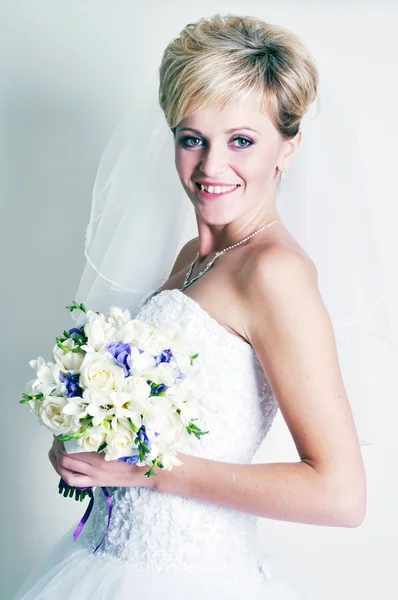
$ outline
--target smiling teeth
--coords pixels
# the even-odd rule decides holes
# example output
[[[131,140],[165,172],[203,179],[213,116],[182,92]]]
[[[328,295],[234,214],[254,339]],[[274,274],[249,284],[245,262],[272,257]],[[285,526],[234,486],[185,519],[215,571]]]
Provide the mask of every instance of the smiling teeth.
[[[238,187],[237,185],[229,186],[208,186],[201,184],[200,186],[202,191],[206,191],[209,193],[215,193],[217,194],[224,193]]]

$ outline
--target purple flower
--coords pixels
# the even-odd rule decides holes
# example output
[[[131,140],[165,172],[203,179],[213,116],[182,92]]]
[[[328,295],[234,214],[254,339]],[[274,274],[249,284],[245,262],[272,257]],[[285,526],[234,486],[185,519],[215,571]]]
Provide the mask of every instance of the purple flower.
[[[146,433],[145,425],[142,425],[137,434],[140,441],[141,442],[145,444],[148,448],[150,452],[151,450],[151,444],[149,439]]]
[[[68,332],[70,335],[74,333],[75,333],[82,337],[85,337],[85,333],[83,329],[75,328],[73,328],[68,331]]]
[[[154,357],[156,365],[157,366],[161,363],[163,362],[168,363],[170,362],[173,356],[171,350],[169,349],[165,349],[161,354]]]
[[[79,343],[86,342],[87,338],[85,334],[84,329],[80,328],[71,328],[68,332],[68,333],[75,342]]]
[[[124,462],[128,464],[129,465],[136,464],[139,460],[139,455],[135,455],[133,456],[127,456],[119,458],[118,457],[118,462]]]
[[[59,378],[61,382],[65,382],[66,388],[66,394],[68,398],[75,397],[83,397],[83,389],[79,385],[79,374],[73,374],[69,372],[65,376],[61,371],[59,374]]]
[[[178,367],[177,369],[178,373],[179,373],[177,377],[177,379],[181,379],[183,380],[187,378],[186,374],[184,374]]]
[[[151,395],[159,395],[159,393],[164,392],[168,389],[168,388],[169,387],[164,384],[156,384],[152,382],[149,380],[147,380],[147,382],[151,387]]]
[[[124,368],[125,377],[128,377],[130,375],[131,363],[131,344],[127,343],[116,342],[112,342],[108,345],[108,349],[114,358],[117,364]]]

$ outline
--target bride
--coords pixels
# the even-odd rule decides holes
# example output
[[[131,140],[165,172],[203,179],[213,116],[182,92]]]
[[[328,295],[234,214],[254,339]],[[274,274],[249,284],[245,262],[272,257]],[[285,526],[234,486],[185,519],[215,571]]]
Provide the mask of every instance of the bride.
[[[316,262],[283,222],[277,206],[277,194],[306,141],[301,122],[319,94],[319,74],[313,58],[297,36],[283,28],[249,17],[216,15],[187,25],[165,50],[160,67],[159,102],[173,137],[175,166],[180,183],[194,210],[198,235],[184,245],[160,287],[150,288],[159,273],[146,255],[124,254],[127,266],[135,262],[153,274],[140,303],[130,301],[136,317],[158,326],[176,322],[201,357],[206,393],[201,423],[211,434],[181,449],[178,457],[184,464],[147,479],[142,468],[117,461],[106,462],[100,453],[69,454],[56,437],[48,455],[56,472],[71,486],[96,487],[94,509],[76,543],[70,529],[23,583],[14,600],[53,599],[68,600],[147,598],[236,599],[251,593],[253,599],[290,600],[300,597],[292,584],[267,577],[264,560],[256,546],[257,517],[332,527],[359,527],[366,515],[366,479],[358,433],[339,362],[338,349],[331,316],[320,291],[320,271]],[[279,408],[298,450],[298,462],[252,464],[252,458],[268,432]],[[157,197],[159,218],[141,234],[154,240],[175,200]],[[93,552],[107,527],[108,507],[99,487],[107,486],[114,505],[110,526],[97,552]],[[130,240],[141,233],[134,220],[127,219]],[[179,236],[166,228],[171,248]],[[146,197],[140,196],[140,211],[147,212]],[[168,263],[159,253],[159,264]]]

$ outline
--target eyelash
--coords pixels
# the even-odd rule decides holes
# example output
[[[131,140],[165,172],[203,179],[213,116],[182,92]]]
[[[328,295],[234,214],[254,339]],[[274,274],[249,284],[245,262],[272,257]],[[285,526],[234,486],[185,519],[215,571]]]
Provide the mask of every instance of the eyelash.
[[[191,148],[189,149],[201,147],[197,145],[191,146],[185,143],[189,140],[198,140],[202,139],[196,136],[186,136],[181,138],[180,137],[179,143],[185,148]],[[247,138],[243,136],[237,136],[231,141],[234,141],[240,139],[250,143],[249,144],[244,146],[238,146],[239,149],[244,149],[249,147],[254,144],[254,142],[248,138]]]

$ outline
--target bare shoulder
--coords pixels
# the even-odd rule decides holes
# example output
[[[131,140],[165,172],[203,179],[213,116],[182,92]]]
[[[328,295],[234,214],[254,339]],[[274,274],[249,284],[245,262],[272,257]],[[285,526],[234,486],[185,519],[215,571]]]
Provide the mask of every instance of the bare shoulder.
[[[263,354],[262,344],[276,335],[275,342],[279,342],[281,338],[288,339],[293,335],[292,327],[294,327],[297,336],[301,335],[305,336],[305,328],[322,325],[325,335],[328,329],[330,343],[333,335],[332,325],[318,287],[318,274],[314,264],[308,257],[291,246],[274,242],[254,248],[241,272],[240,289],[246,339]],[[298,331],[299,323],[303,328]]]
[[[285,278],[286,282],[290,281],[291,276],[295,276],[303,278],[303,285],[305,280],[314,285],[318,286],[318,273],[315,265],[311,260],[308,255],[287,243],[272,241],[266,244],[262,244],[258,247],[253,247],[253,252],[250,254],[245,266],[245,283],[251,288],[263,285],[277,281],[281,283]]]
[[[189,265],[194,259],[199,249],[199,237],[195,237],[187,242],[181,249],[176,258],[172,269],[169,276],[169,280],[173,276],[178,273]]]
[[[329,339],[333,336],[332,325],[318,287],[318,272],[313,262],[302,252],[287,244],[272,241],[272,242],[254,247],[247,259],[239,277],[239,293],[243,311],[245,337],[253,346],[260,345],[274,335],[286,338],[292,335],[293,324],[297,330],[298,322],[302,324],[303,328],[323,324],[324,332],[329,331]]]
[[[238,284],[242,305],[245,309],[246,319],[250,334],[250,320],[256,321],[255,308],[267,305],[269,316],[272,309],[278,310],[284,302],[293,302],[297,308],[300,297],[302,302],[306,302],[303,296],[311,297],[318,296],[320,301],[318,285],[318,273],[315,265],[306,254],[287,244],[272,241],[272,242],[254,247],[252,252],[248,255],[243,268],[241,269]]]

